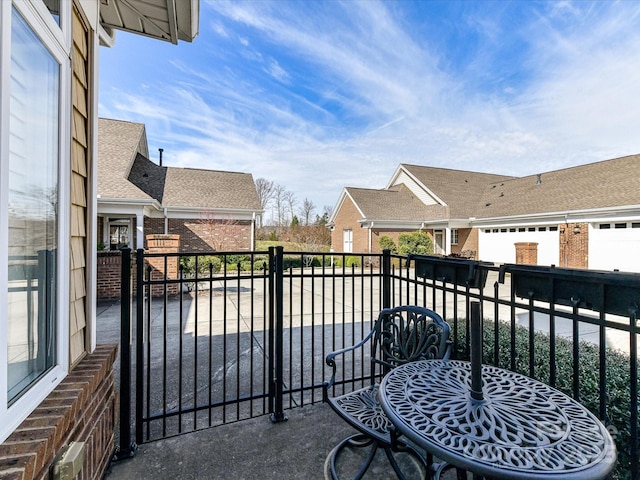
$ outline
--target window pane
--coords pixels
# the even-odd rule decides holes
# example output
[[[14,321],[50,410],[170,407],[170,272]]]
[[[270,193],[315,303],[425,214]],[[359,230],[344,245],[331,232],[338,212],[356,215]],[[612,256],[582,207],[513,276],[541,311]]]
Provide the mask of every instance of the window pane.
[[[9,143],[9,181],[8,204],[9,235],[8,345],[8,399],[13,401],[41,375],[54,365],[56,297],[56,257],[58,218],[58,159],[59,155],[58,134],[59,125],[58,104],[60,66],[15,9],[12,14],[12,26]]]
[[[47,7],[57,24],[60,25],[60,0],[44,0],[45,6]]]

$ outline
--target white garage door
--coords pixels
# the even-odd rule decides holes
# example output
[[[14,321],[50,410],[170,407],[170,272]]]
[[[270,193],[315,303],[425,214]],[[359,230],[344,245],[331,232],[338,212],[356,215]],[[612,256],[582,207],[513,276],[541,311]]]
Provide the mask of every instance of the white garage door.
[[[557,265],[559,257],[559,239],[558,226],[551,226],[492,228],[481,229],[479,233],[479,260],[501,263],[515,263],[516,258],[515,243],[524,242],[533,242],[538,243],[538,265]]]
[[[640,272],[640,222],[620,222],[618,223],[603,223],[590,225],[589,232],[589,258],[588,265],[590,269],[603,270],[612,270],[617,269],[621,271]]]

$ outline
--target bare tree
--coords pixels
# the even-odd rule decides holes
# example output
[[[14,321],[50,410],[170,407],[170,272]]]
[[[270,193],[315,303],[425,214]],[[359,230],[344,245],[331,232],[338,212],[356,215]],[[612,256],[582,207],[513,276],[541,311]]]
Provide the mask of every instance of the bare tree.
[[[286,211],[287,203],[286,196],[287,192],[284,186],[280,184],[276,184],[274,187],[273,202],[275,207],[276,213],[276,222],[278,227],[286,226]]]
[[[273,181],[262,178],[257,178],[255,181],[256,190],[260,201],[261,209],[266,211],[268,205],[274,197],[275,193],[275,185]],[[262,226],[262,218],[260,218],[260,226]]]
[[[313,202],[309,199],[305,198],[301,207],[300,212],[302,218],[305,226],[309,226],[314,210],[315,212],[315,206]]]
[[[202,213],[198,222],[201,231],[196,233],[200,235],[207,244],[215,251],[219,251],[224,250],[225,246],[235,238],[238,221],[225,214],[217,214],[213,211],[205,210]]]
[[[286,203],[288,207],[288,210],[291,216],[292,220],[295,214],[295,213],[294,209],[297,202],[297,200],[295,197],[294,193],[290,191],[285,191],[284,196]]]

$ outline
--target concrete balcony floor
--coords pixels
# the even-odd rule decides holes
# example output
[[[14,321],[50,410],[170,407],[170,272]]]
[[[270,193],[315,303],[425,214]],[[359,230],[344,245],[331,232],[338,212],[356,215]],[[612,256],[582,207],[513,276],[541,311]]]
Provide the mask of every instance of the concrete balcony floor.
[[[321,403],[285,411],[288,418],[286,422],[274,424],[265,416],[207,429],[141,445],[133,458],[113,463],[107,475],[107,480],[156,479],[193,480],[198,479],[255,480],[308,480],[330,478],[325,476],[327,457],[335,445],[355,431],[338,417],[327,405]],[[379,451],[364,480],[387,479],[397,478],[389,465],[383,451]],[[360,463],[359,453],[349,451],[341,455],[339,465],[345,478],[352,478]],[[410,460],[406,458],[401,460],[408,478],[420,478]],[[451,471],[446,474],[447,480],[455,478],[455,473]]]

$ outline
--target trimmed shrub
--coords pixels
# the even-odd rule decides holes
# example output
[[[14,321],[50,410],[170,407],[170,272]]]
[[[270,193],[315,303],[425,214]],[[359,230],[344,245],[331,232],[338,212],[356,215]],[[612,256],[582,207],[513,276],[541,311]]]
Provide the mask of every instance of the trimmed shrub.
[[[355,267],[359,267],[361,263],[361,258],[358,256],[346,256],[344,262],[345,269],[346,268]]]
[[[418,254],[422,255],[431,254],[434,252],[433,242],[430,236],[422,231],[418,230],[413,232],[400,234],[398,238],[398,254],[405,256],[412,254]]]
[[[208,255],[206,256],[186,256],[180,257],[180,263],[183,273],[183,278],[195,278],[196,264],[196,257],[197,259],[197,263],[198,277],[207,277],[210,272],[210,264],[212,267],[212,273],[218,273],[221,269],[222,262],[219,256]]]
[[[392,254],[398,253],[398,249],[393,239],[389,236],[384,235],[379,238],[378,242],[381,250],[385,250],[386,249],[390,250]]]

